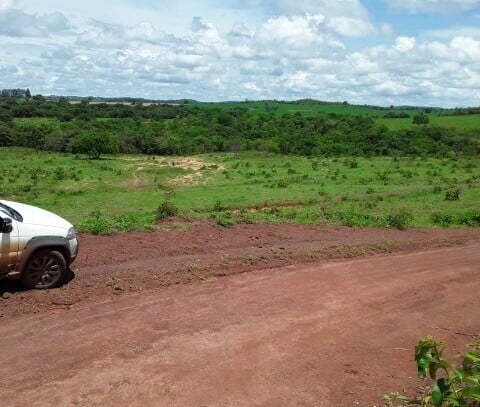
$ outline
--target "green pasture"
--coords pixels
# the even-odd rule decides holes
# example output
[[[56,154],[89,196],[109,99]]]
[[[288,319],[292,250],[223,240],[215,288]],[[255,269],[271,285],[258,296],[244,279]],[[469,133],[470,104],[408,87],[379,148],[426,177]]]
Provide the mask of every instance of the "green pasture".
[[[379,110],[375,107],[351,106],[349,105],[345,106],[340,104],[318,105],[313,104],[309,105],[295,104],[277,103],[278,110],[274,110],[277,114],[301,112],[305,117],[312,117],[322,113],[334,113],[341,116],[353,115],[354,116],[364,116],[379,117],[375,119],[377,123],[384,125],[389,129],[394,131],[417,126],[412,123],[413,117],[418,111],[403,110],[412,116],[409,118],[385,118],[381,117],[389,110]],[[432,112],[429,116],[429,125],[450,128],[454,128],[463,131],[476,130],[480,130],[480,115],[438,116]],[[60,121],[55,118],[28,118],[24,119],[14,119],[17,127],[34,123],[58,130],[60,130]],[[249,108],[252,111],[259,114],[265,111],[265,105],[261,102],[248,102]],[[229,108],[233,108],[237,105],[241,106],[241,102],[232,102],[231,104],[227,103],[216,103],[215,106],[225,106]],[[126,119],[97,118],[96,121],[105,122],[118,122]]]
[[[433,114],[429,114],[429,125],[436,126],[454,128],[461,130],[480,130],[480,115],[470,115],[448,116],[437,116]],[[412,118],[391,118],[393,119],[378,118],[377,122],[386,126],[391,130],[399,130],[413,126],[412,122]]]
[[[92,160],[67,154],[50,153],[18,148],[0,148],[0,187],[2,199],[25,202],[51,210],[72,221],[80,230],[102,233],[152,229],[156,227],[156,210],[161,203],[167,200],[183,215],[193,218],[213,218],[226,227],[241,222],[285,222],[318,223],[357,226],[427,227],[460,227],[480,225],[480,159],[388,158],[308,158],[289,156],[280,156],[220,154],[189,157],[116,156],[100,160]]]
[[[287,102],[268,101],[247,101],[243,102],[228,102],[206,103],[196,103],[192,106],[203,106],[220,107],[224,109],[244,108],[255,114],[267,113],[284,114],[293,114],[300,111],[304,116],[309,117],[315,116],[321,113],[343,115],[381,117],[390,111],[399,112],[404,112],[412,116],[422,110],[413,108],[387,108],[365,105],[354,105],[339,103],[320,103],[313,101]]]

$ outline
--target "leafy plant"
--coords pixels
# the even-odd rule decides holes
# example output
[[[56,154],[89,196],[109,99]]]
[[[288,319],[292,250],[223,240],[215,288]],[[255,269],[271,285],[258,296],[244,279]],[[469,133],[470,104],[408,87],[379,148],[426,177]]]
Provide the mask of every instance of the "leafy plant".
[[[160,204],[157,209],[156,214],[156,219],[157,221],[172,217],[178,214],[178,209],[171,201],[167,200],[166,200]]]
[[[217,221],[218,225],[224,227],[229,228],[234,226],[237,225],[238,221],[235,218],[227,216],[228,215],[220,215],[217,219]]]
[[[456,201],[460,199],[460,190],[457,188],[449,190],[448,190],[445,195],[445,200],[448,201]]]
[[[213,210],[216,212],[221,212],[227,209],[228,209],[226,205],[220,200],[216,200],[213,206]]]
[[[400,211],[393,213],[389,214],[387,217],[387,226],[393,228],[395,228],[401,230],[405,230],[413,217],[413,215],[409,212],[405,210],[400,210]]]
[[[399,393],[393,393],[384,397],[391,407],[396,406],[415,405],[425,407],[471,407],[480,406],[480,343],[469,344],[469,350],[464,354],[461,367],[457,368],[454,364],[443,358],[444,344],[435,340],[430,336],[419,341],[415,347],[415,358],[419,378],[430,378],[433,382],[423,395],[409,399]]]
[[[112,233],[112,226],[110,221],[102,215],[100,211],[93,211],[85,220],[78,224],[79,230],[96,235],[108,234]]]
[[[453,216],[452,214],[444,213],[433,213],[431,217],[433,223],[437,225],[439,225],[443,227],[447,227],[453,223]]]

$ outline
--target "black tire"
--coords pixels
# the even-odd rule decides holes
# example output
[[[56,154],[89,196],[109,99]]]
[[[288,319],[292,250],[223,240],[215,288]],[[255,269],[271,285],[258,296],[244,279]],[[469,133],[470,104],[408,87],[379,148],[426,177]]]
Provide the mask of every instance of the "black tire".
[[[45,249],[35,252],[28,261],[22,275],[21,283],[28,288],[45,289],[54,288],[62,282],[66,274],[67,268],[66,261],[62,254],[54,250]]]

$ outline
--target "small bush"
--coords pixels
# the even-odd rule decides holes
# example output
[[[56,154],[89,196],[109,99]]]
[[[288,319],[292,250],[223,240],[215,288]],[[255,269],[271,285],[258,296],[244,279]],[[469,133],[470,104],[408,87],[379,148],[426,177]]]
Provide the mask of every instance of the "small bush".
[[[454,221],[453,217],[451,214],[434,213],[431,217],[432,221],[434,224],[439,225],[443,227],[447,227],[451,225]]]
[[[458,215],[458,223],[465,226],[474,227],[479,227],[480,225],[480,212],[476,211],[478,212],[471,212],[463,213]]]
[[[409,212],[404,210],[401,210],[401,211],[389,214],[387,217],[387,227],[395,228],[401,230],[405,230],[408,226],[409,222],[413,219],[413,215]]]
[[[351,158],[347,158],[346,160],[345,158],[344,165],[347,166],[349,168],[354,169],[358,168],[358,163],[355,159]]]
[[[217,224],[223,227],[232,227],[236,225],[238,223],[236,219],[234,218],[229,217],[225,216],[221,216],[217,218]]]
[[[227,209],[228,209],[226,205],[220,200],[218,200],[214,203],[213,208],[213,210],[216,212],[221,212]]]
[[[127,213],[114,216],[112,221],[114,226],[115,232],[119,232],[123,233],[132,231],[136,231],[140,230],[145,231],[150,231],[154,229],[153,225],[154,221],[154,217],[152,213]]]
[[[445,198],[446,201],[456,201],[460,199],[460,191],[458,188],[454,188],[456,189],[453,189],[446,191]]]
[[[113,233],[113,229],[111,224],[108,219],[106,219],[99,211],[95,211],[90,214],[90,216],[78,225],[80,231],[97,235],[101,235]]]
[[[412,405],[426,407],[450,407],[469,406],[474,407],[480,405],[480,343],[476,342],[468,345],[468,350],[464,353],[461,364],[458,368],[451,362],[442,356],[445,348],[444,343],[435,341],[433,337],[427,337],[418,342],[415,347],[415,359],[417,366],[417,376],[430,381],[431,385],[426,387],[425,391],[411,399],[397,392],[384,396],[390,407]]]
[[[286,180],[285,180],[282,179],[277,182],[277,187],[280,188],[287,188],[289,186],[289,182]]]
[[[170,201],[166,200],[159,205],[156,212],[156,219],[157,221],[172,217],[178,214],[178,208]]]

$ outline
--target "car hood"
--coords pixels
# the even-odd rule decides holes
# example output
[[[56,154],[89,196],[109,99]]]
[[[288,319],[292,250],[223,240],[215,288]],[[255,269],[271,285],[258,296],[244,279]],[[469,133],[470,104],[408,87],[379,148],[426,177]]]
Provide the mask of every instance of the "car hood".
[[[32,225],[47,226],[57,227],[65,229],[68,229],[72,227],[72,224],[67,221],[59,216],[55,214],[37,207],[15,202],[1,200],[1,202],[10,207],[19,213],[23,218],[23,223]]]

